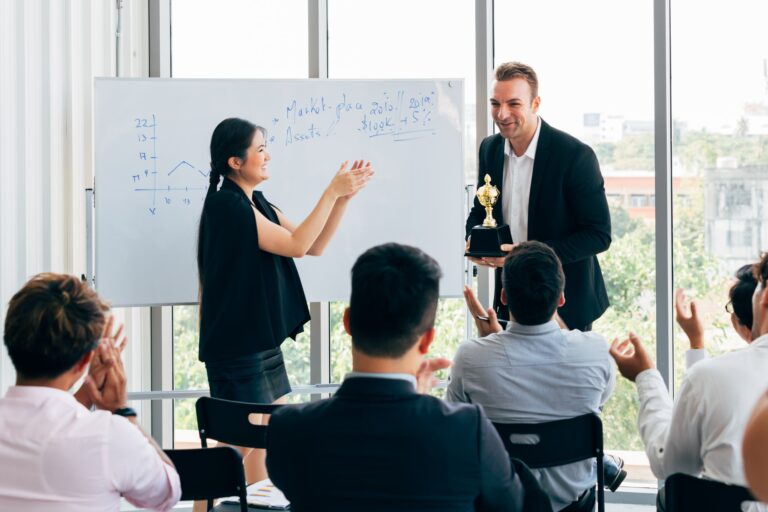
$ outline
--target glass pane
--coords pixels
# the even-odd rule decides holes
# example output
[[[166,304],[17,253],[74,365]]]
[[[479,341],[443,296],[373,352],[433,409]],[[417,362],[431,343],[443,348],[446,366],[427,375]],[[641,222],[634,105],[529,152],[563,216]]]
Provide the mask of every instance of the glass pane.
[[[380,78],[405,79],[428,78],[432,79],[463,78],[465,94],[464,166],[466,180],[473,183],[476,173],[475,66],[474,5],[473,0],[423,0],[416,2],[405,0],[393,0],[380,4],[382,8],[371,10],[371,3],[352,0],[328,0],[329,42],[329,78]],[[462,299],[441,299],[436,325],[438,334],[430,354],[452,356],[459,341],[464,338],[465,318]],[[331,373],[333,382],[340,382],[346,372],[351,369],[351,344],[340,320],[347,303],[337,302],[331,304]]]
[[[223,0],[212,2],[205,0],[185,0],[172,2],[172,73],[174,77],[231,78],[306,78],[308,74],[308,33],[307,29],[308,7],[306,0],[284,0],[280,2],[265,0]],[[204,365],[198,361],[198,331],[197,306],[178,306],[173,308],[174,322],[174,389],[207,389],[208,385]],[[288,340],[282,345],[290,380],[293,386],[309,383],[309,324],[306,331],[295,340]],[[197,440],[194,399],[175,400],[175,427],[181,443],[190,436]]]
[[[589,144],[598,156],[611,209],[613,239],[610,250],[598,256],[612,305],[592,327],[609,341],[617,336],[625,336],[631,327],[655,353],[655,253],[653,196],[655,184],[653,130],[653,4],[637,0],[616,2],[608,0],[545,0],[537,2],[495,2],[495,63],[516,60],[530,65],[536,70],[540,82],[539,93],[542,99],[539,113],[544,120]],[[603,413],[606,450],[624,458],[629,475],[625,486],[635,484],[655,486],[656,482],[649,469],[636,428],[637,394],[633,384],[619,377],[618,384]],[[546,20],[546,23],[522,23],[517,20]],[[547,40],[560,41],[557,45],[541,44]]]
[[[172,73],[174,77],[219,78],[306,78],[308,73],[308,42],[307,21],[308,5],[306,0],[282,0],[278,2],[267,0],[183,0],[172,2]]]
[[[755,262],[768,241],[768,234],[764,229],[763,197],[768,177],[768,53],[763,24],[768,12],[768,4],[737,0],[726,10],[690,0],[675,0],[672,4],[672,85],[673,147],[674,269],[675,287],[684,289],[688,298],[696,300],[705,331],[704,337],[707,351],[711,356],[744,346],[744,342],[732,325],[731,316],[725,309],[735,272],[742,265]],[[684,355],[690,344],[682,329],[675,328],[675,381],[678,386],[684,372]],[[719,93],[712,94],[713,88],[701,86],[715,83],[726,87]],[[716,75],[712,72],[727,61],[727,74]],[[717,41],[711,37],[715,30],[718,34]]]

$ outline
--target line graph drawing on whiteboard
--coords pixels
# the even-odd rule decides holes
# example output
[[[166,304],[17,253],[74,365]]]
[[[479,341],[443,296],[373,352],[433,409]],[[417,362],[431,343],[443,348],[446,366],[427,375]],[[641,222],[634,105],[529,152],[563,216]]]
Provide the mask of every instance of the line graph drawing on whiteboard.
[[[209,172],[200,169],[192,163],[186,160],[180,160],[164,172],[158,171],[157,132],[157,117],[154,113],[146,117],[138,117],[133,119],[137,144],[136,156],[138,160],[139,172],[131,175],[131,182],[134,187],[132,192],[143,193],[147,195],[147,204],[145,211],[150,216],[156,216],[159,212],[159,207],[167,208],[178,206],[185,206],[204,201]]]

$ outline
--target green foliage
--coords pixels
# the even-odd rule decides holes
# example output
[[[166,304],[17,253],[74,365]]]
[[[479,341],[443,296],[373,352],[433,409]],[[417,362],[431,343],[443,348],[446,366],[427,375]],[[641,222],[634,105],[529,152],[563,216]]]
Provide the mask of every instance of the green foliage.
[[[613,168],[620,170],[641,170],[654,168],[654,143],[652,134],[636,134],[623,137],[615,146]]]
[[[611,204],[609,205],[611,220],[611,229],[613,239],[618,239],[622,237],[627,233],[639,228],[643,221],[641,219],[631,218],[626,210],[622,207]]]
[[[173,310],[174,336],[174,363],[173,367],[174,389],[207,389],[208,385],[205,367],[198,359],[198,308],[194,306],[175,306]],[[185,399],[175,401],[175,425],[177,429],[197,430],[196,416],[193,399]]]

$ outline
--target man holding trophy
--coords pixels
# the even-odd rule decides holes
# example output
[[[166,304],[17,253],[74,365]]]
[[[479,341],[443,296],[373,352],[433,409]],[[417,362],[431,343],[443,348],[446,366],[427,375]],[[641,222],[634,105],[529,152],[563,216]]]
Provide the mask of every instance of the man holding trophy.
[[[540,102],[536,72],[528,65],[508,61],[497,68],[491,100],[492,116],[500,132],[487,138],[479,146],[478,195],[466,221],[467,255],[475,264],[496,269],[494,308],[500,318],[507,318],[507,308],[500,307],[501,271],[505,254],[517,243],[529,240],[541,241],[552,247],[562,263],[565,276],[565,303],[558,311],[560,318],[570,329],[591,330],[592,323],[608,308],[608,299],[596,254],[607,250],[611,242],[611,223],[602,177],[597,159],[592,149],[575,138],[548,125],[537,114]]]

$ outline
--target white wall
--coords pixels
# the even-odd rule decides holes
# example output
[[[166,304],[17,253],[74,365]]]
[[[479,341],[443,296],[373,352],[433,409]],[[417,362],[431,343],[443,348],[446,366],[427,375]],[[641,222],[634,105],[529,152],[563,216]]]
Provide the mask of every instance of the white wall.
[[[86,270],[85,206],[84,189],[92,185],[93,170],[92,141],[92,104],[93,76],[115,76],[115,30],[117,22],[116,2],[112,0],[1,0],[0,8],[0,333],[3,329],[8,301],[30,276],[43,271],[83,274]],[[123,0],[120,76],[147,76],[147,0]],[[115,311],[126,323],[132,342],[127,357],[131,389],[139,389],[147,377],[139,373],[142,348],[140,341],[148,328],[146,310],[136,309]],[[4,346],[0,351],[0,396],[16,378]]]

